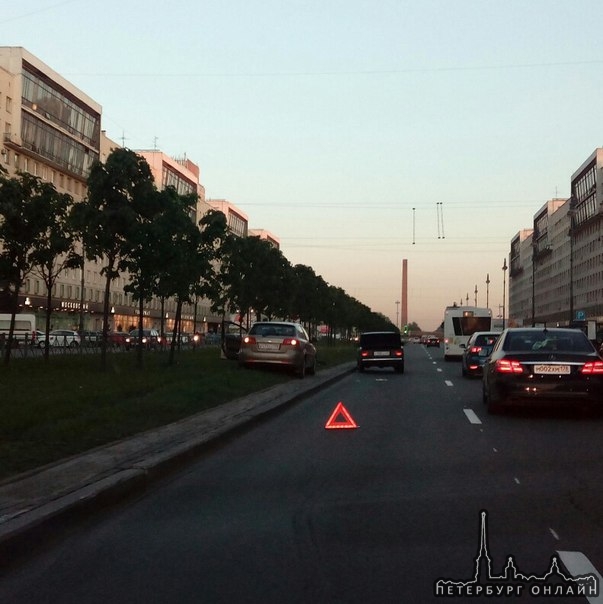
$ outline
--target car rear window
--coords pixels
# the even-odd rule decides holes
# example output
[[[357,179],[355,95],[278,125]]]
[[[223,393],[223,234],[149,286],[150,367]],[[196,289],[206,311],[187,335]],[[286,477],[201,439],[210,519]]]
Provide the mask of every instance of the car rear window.
[[[593,352],[594,349],[586,336],[580,332],[556,332],[544,331],[542,332],[519,332],[510,334],[505,342],[504,349],[512,351],[558,351],[588,353]]]
[[[401,347],[401,339],[399,335],[394,333],[369,333],[360,335],[360,347],[373,349],[380,348],[388,349],[389,348],[397,348]]]
[[[480,335],[476,337],[476,339],[475,344],[481,346],[492,346],[496,343],[497,336],[485,335]]]
[[[253,325],[249,333],[252,335],[269,336],[284,336],[291,337],[296,336],[295,326],[289,325],[281,325],[269,324],[267,325]]]

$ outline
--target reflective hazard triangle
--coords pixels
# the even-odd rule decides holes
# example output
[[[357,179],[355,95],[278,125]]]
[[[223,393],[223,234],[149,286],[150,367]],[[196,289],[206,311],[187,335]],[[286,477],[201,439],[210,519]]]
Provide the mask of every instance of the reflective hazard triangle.
[[[358,426],[342,403],[343,402],[339,402],[325,425],[325,429],[343,429],[358,428]],[[344,419],[337,419],[340,417]]]

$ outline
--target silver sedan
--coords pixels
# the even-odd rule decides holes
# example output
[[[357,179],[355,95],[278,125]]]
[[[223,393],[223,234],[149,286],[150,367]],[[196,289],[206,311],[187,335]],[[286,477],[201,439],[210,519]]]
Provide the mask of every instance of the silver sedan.
[[[303,378],[306,373],[314,375],[316,368],[316,347],[301,324],[290,322],[256,322],[250,329],[247,335],[242,338],[238,359],[239,365],[245,367],[268,365],[284,366],[292,368],[299,377]]]

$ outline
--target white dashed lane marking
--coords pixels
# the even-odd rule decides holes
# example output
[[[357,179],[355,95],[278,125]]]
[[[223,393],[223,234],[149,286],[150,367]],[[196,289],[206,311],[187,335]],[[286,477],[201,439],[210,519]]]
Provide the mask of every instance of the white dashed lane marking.
[[[473,424],[481,424],[482,422],[472,409],[465,408],[463,410],[469,421]]]
[[[559,556],[562,562],[572,576],[576,577],[588,574],[593,574],[598,578],[599,592],[599,596],[587,596],[588,602],[592,604],[603,604],[603,596],[601,586],[603,583],[603,578],[591,562],[582,552],[558,551]]]

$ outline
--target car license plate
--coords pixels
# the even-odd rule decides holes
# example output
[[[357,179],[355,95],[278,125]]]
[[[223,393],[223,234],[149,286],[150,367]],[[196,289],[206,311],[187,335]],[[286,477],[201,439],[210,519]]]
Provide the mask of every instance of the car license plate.
[[[384,357],[389,356],[389,351],[375,351],[374,354],[375,357]]]
[[[539,365],[534,365],[534,373],[538,374],[567,375],[571,373],[571,367],[568,365],[546,365],[543,364]]]
[[[259,350],[270,351],[279,350],[280,345],[277,343],[263,343],[261,342],[257,344],[258,351]]]

